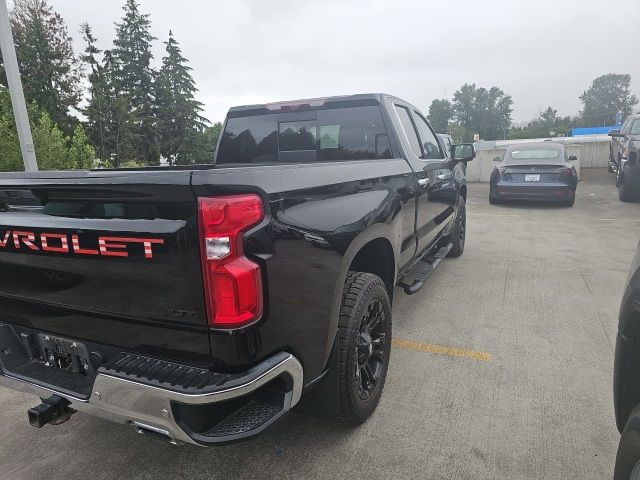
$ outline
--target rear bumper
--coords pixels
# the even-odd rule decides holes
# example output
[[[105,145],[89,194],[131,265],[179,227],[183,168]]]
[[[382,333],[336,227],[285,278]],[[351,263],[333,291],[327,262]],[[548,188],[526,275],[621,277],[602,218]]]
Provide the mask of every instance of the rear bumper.
[[[494,196],[498,198],[507,199],[532,200],[563,200],[571,198],[575,193],[575,188],[563,183],[540,183],[532,182],[528,183],[504,182],[499,182],[492,188]]]
[[[162,386],[139,370],[140,365],[132,372],[118,371],[101,367],[97,372],[91,393],[86,399],[57,391],[54,386],[45,386],[29,379],[15,377],[5,370],[0,373],[0,386],[45,398],[56,395],[70,401],[70,408],[116,422],[130,425],[140,433],[146,433],[163,438],[173,443],[187,443],[206,446],[235,442],[250,438],[260,433],[287,413],[300,400],[303,382],[303,370],[299,361],[289,353],[281,352],[241,374],[213,374],[220,376],[220,382],[210,384],[196,392],[194,388],[182,389],[173,382]],[[194,369],[176,364],[170,364],[172,369],[186,368],[192,376]],[[147,359],[152,363],[158,363],[152,359]]]

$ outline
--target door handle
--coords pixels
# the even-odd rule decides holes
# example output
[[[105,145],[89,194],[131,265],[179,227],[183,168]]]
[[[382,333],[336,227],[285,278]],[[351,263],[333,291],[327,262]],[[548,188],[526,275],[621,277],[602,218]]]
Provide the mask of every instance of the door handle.
[[[417,180],[419,181],[418,182],[419,186],[423,187],[428,186],[429,182],[428,178],[421,178]]]

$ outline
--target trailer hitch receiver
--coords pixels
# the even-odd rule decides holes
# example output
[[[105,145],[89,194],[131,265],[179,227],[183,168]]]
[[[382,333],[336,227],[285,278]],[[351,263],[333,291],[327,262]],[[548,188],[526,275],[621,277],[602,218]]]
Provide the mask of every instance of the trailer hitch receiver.
[[[50,398],[44,399],[41,404],[28,410],[28,418],[31,425],[37,428],[41,428],[47,424],[57,425],[63,423],[68,420],[75,411],[69,407],[70,402],[63,398],[53,394]]]

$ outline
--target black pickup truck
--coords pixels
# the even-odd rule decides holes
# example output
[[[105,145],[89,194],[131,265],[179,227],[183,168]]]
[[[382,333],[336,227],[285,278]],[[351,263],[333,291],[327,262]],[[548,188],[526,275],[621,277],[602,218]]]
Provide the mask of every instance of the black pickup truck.
[[[396,285],[409,295],[418,291],[445,256],[459,256],[464,251],[466,187],[462,165],[476,156],[472,144],[456,145],[446,155],[424,116],[413,105],[386,94],[366,94],[231,108],[212,165],[184,167],[5,174],[0,177],[0,385],[39,396],[43,402],[28,412],[29,421],[36,427],[63,422],[78,410],[132,426],[136,431],[177,443],[213,445],[246,439],[266,429],[300,402],[299,410],[334,416],[346,424],[361,424],[375,409],[384,385],[391,345],[391,306]]]
[[[638,154],[640,150],[640,114],[628,116],[620,130],[613,130],[608,134],[612,138],[610,144],[610,150],[609,173],[616,173],[616,183],[619,199],[624,202],[632,202],[637,201],[640,197],[640,166],[638,163]]]

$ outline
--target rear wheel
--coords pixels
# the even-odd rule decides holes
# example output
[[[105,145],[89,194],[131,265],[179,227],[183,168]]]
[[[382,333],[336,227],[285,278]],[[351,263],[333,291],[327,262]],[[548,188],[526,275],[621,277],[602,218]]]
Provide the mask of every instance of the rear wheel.
[[[640,480],[640,412],[639,407],[636,407],[631,414],[623,430],[617,453],[613,480]]]
[[[493,191],[490,191],[489,198],[489,203],[492,204],[498,204],[500,203],[500,199],[497,197]]]
[[[562,202],[562,205],[569,207],[573,207],[575,202],[575,193],[571,198]]]
[[[339,419],[342,424],[357,425],[362,423],[373,413],[380,399],[385,382],[390,353],[391,339],[391,306],[385,284],[378,276],[369,273],[349,272],[344,287],[340,312],[338,336],[339,356]]]
[[[632,169],[628,164],[618,171],[618,179],[617,183],[619,199],[624,202],[632,202],[637,200],[640,196],[640,181],[635,180]]]

